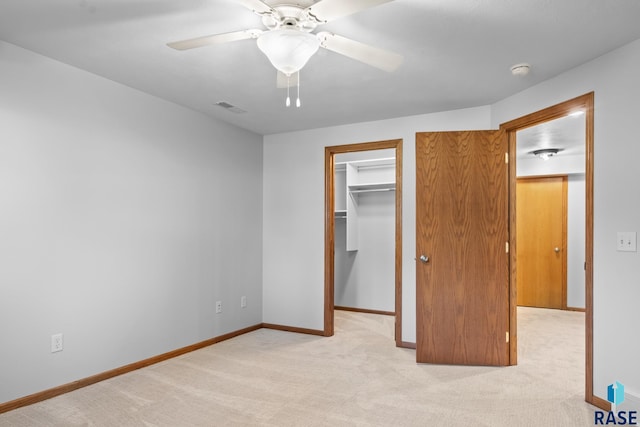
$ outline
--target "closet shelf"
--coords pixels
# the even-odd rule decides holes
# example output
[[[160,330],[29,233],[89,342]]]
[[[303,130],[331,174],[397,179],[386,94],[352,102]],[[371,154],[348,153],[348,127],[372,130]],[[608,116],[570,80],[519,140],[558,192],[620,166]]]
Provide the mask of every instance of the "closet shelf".
[[[359,217],[358,212],[360,203],[364,203],[365,199],[369,200],[370,196],[376,199],[375,194],[385,194],[396,191],[395,180],[396,158],[385,158],[354,160],[334,164],[335,178],[334,188],[335,192],[334,221],[344,224],[346,241],[346,252],[358,251]],[[386,196],[377,202],[390,202]],[[390,196],[395,196],[391,193]]]
[[[373,183],[359,184],[349,185],[348,188],[350,193],[357,193],[379,192],[388,191],[395,191],[395,182],[380,182],[378,183]]]

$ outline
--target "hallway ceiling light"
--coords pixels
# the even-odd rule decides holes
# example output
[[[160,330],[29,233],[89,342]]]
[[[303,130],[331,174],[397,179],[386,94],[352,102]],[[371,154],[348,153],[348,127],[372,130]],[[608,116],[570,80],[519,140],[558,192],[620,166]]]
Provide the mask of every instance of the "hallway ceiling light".
[[[531,154],[532,154],[546,161],[547,160],[562,150],[557,148],[546,148],[544,149],[538,149],[531,152]]]

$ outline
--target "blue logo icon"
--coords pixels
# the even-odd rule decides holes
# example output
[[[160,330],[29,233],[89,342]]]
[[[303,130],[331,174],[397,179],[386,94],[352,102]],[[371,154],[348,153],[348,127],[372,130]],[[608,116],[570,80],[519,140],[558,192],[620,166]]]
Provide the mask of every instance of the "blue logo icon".
[[[634,410],[628,411],[624,410],[620,411],[616,411],[616,406],[623,403],[625,400],[625,394],[624,385],[616,380],[614,383],[609,385],[607,389],[607,400],[613,405],[612,407],[613,411],[606,411],[596,410],[594,413],[594,424],[597,425],[628,425],[638,426],[638,413]]]
[[[614,405],[618,405],[624,402],[625,398],[624,385],[617,381],[616,382],[608,386],[607,393],[607,400]]]

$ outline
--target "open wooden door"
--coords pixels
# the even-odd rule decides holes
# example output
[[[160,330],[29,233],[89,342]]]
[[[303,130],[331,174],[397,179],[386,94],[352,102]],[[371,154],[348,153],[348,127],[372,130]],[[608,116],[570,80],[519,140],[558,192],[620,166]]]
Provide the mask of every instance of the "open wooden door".
[[[508,232],[508,173],[506,161],[507,139],[504,131],[466,131],[456,132],[418,133],[416,137],[417,184],[416,204],[417,362],[424,363],[503,366],[509,364],[508,332],[509,328],[509,256],[507,252]]]

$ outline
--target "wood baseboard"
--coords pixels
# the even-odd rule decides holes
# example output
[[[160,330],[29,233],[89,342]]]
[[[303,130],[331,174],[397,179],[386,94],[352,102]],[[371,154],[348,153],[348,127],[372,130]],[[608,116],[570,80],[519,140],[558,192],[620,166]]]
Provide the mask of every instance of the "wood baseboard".
[[[412,349],[416,349],[417,347],[416,343],[401,341],[396,346],[396,347],[403,348]]]
[[[586,401],[589,403],[597,407],[602,410],[606,411],[610,411],[611,409],[611,403],[608,401],[598,397],[594,395],[593,395]]]
[[[395,316],[395,312],[389,311],[374,310],[368,309],[350,307],[338,306],[334,306],[334,309],[337,310],[348,311],[364,313],[375,314],[384,315]]]
[[[270,329],[297,333],[308,334],[312,335],[325,336],[324,331],[320,330],[311,329],[303,328],[274,324],[267,323],[263,323],[261,326],[266,329]]]
[[[85,378],[65,384],[4,403],[0,403],[0,414],[49,399],[96,383],[164,361],[235,337],[262,328],[262,323],[235,331],[165,353],[104,372]]]

